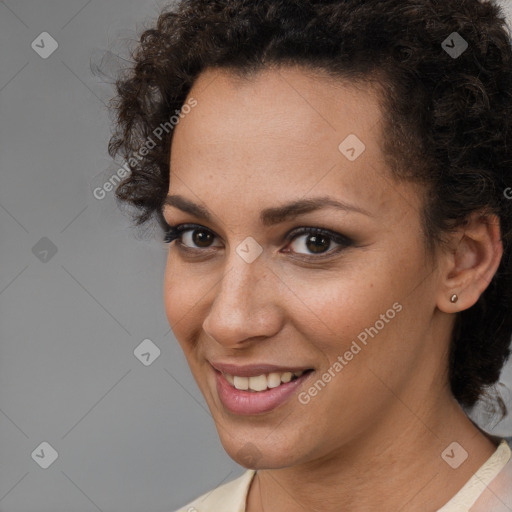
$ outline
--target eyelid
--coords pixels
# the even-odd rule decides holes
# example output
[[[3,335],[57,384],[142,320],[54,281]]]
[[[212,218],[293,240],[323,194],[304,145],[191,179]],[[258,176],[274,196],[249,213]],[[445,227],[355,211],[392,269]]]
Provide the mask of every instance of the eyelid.
[[[321,234],[327,236],[335,242],[342,245],[348,246],[354,244],[353,240],[346,236],[331,230],[324,228],[309,226],[302,226],[292,230],[286,235],[285,240],[288,243],[299,236],[306,234]]]
[[[298,253],[298,258],[310,260],[319,260],[323,258],[331,257],[342,250],[354,245],[354,241],[348,237],[339,233],[324,228],[309,226],[303,226],[292,229],[285,237],[286,246],[300,236],[311,234],[320,234],[325,236],[338,245],[338,247],[333,248],[323,253],[314,254]],[[175,225],[170,225],[166,223],[168,227],[164,237],[164,242],[169,243],[178,239],[181,250],[199,253],[205,253],[215,247],[198,248],[188,247],[179,241],[183,233],[200,229],[212,233],[216,239],[220,237],[211,229],[201,225],[192,223],[187,223]],[[296,251],[287,251],[287,253],[292,252]]]

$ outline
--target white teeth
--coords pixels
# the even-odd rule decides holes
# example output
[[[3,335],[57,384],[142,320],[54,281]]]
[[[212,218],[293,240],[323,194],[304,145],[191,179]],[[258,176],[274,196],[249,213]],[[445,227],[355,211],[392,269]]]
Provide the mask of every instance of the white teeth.
[[[281,377],[279,373],[272,373],[268,375],[267,380],[267,384],[269,388],[273,388],[278,387],[281,383]]]
[[[284,383],[290,382],[292,377],[292,373],[290,372],[286,372],[281,375],[281,381]]]
[[[290,382],[294,376],[299,377],[305,372],[303,371],[294,372],[272,373],[267,375],[263,374],[258,376],[248,377],[243,377],[224,374],[224,376],[229,383],[237,389],[242,390],[248,390],[257,392],[278,387],[280,384]]]
[[[262,391],[266,389],[267,389],[267,378],[264,374],[259,376],[251,377],[249,379],[249,388],[255,391]]]
[[[244,377],[234,376],[234,385],[236,389],[243,390],[248,390],[249,386],[249,379],[248,377]]]

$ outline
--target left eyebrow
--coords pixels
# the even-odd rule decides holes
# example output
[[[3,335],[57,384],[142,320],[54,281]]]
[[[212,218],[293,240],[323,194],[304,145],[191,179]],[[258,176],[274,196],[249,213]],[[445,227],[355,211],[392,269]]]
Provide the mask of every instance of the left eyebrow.
[[[336,200],[328,196],[302,199],[278,206],[265,209],[260,212],[260,222],[265,226],[269,226],[281,223],[297,216],[306,214],[310,212],[327,208],[333,208],[347,212],[354,212],[373,217],[374,215],[362,208],[357,206]],[[175,207],[200,219],[211,221],[212,217],[208,210],[203,206],[195,204],[184,197],[179,195],[168,195],[164,200],[162,206],[162,210],[166,205]]]

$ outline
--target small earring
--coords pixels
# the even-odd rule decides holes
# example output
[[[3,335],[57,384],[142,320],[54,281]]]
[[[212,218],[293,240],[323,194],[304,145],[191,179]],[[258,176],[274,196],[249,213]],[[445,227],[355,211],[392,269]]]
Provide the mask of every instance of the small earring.
[[[453,303],[457,302],[458,298],[457,294],[453,294],[450,299],[450,302]]]

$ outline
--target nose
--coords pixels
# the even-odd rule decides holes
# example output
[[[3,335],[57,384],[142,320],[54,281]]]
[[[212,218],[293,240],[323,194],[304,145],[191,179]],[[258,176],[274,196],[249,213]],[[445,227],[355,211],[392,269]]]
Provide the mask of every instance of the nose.
[[[249,341],[273,336],[281,329],[284,315],[279,304],[279,288],[281,282],[263,260],[262,255],[251,263],[247,263],[234,251],[233,256],[220,282],[218,282],[214,290],[215,295],[208,313],[203,322],[203,330],[220,344],[228,348],[235,348],[246,347]]]

